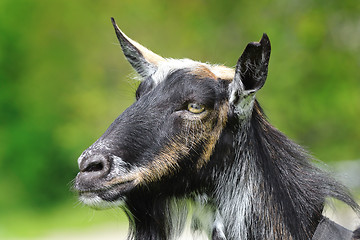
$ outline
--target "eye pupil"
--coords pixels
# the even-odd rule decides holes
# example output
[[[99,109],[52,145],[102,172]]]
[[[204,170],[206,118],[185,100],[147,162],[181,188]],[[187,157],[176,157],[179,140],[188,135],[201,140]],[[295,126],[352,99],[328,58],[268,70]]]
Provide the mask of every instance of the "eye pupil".
[[[188,106],[188,111],[191,111],[189,112],[197,114],[203,112],[205,109],[206,108],[202,105],[197,103],[189,103]]]
[[[190,107],[196,109],[201,109],[201,106],[198,104],[194,103],[190,103]]]

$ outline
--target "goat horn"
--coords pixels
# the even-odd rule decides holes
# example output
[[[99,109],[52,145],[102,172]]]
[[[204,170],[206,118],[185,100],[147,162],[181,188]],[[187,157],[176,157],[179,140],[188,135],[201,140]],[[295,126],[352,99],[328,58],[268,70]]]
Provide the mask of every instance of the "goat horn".
[[[125,56],[134,69],[141,75],[144,79],[151,75],[156,71],[158,66],[160,62],[165,61],[164,58],[154,53],[145,47],[128,37],[120,30],[115,21],[114,18],[110,18],[114,27],[115,31],[123,52]]]

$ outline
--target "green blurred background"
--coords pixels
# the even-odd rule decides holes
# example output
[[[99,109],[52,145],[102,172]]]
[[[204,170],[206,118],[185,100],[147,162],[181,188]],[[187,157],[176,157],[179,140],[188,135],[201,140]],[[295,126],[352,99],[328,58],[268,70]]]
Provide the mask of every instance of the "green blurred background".
[[[132,79],[133,71],[122,54],[109,18],[113,16],[126,34],[164,57],[185,58],[234,66],[247,43],[259,40],[264,31],[269,35],[272,45],[272,53],[269,68],[269,76],[264,88],[258,93],[258,97],[271,121],[275,126],[299,143],[305,145],[318,158],[333,165],[336,161],[360,159],[360,3],[353,0],[299,0],[295,1],[279,0],[274,1],[184,0],[180,1],[158,0],[121,0],[115,1],[71,0],[0,0],[0,238],[25,238],[45,236],[51,232],[81,229],[108,221],[114,221],[120,225],[126,221],[120,210],[110,212],[95,212],[77,203],[75,194],[70,191],[71,183],[77,172],[77,156],[100,136],[117,116],[134,101],[134,92],[138,83]]]

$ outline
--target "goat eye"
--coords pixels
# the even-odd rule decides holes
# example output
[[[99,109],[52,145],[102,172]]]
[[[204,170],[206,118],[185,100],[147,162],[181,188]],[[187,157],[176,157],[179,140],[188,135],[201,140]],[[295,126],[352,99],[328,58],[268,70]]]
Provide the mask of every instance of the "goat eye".
[[[188,111],[190,111],[192,113],[197,114],[202,113],[205,109],[204,105],[203,105],[196,103],[189,103],[188,106]]]

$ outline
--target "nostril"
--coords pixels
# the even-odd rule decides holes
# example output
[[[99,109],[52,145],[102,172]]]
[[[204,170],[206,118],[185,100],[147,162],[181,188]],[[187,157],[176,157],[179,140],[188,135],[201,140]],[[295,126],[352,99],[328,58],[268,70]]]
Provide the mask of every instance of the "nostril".
[[[83,171],[84,172],[95,172],[103,170],[104,166],[105,165],[101,162],[93,162],[89,164]]]
[[[87,158],[82,159],[80,162],[80,172],[89,173],[103,173],[107,172],[109,168],[109,164],[108,159],[106,156],[102,155],[98,154],[100,155],[94,155]]]

